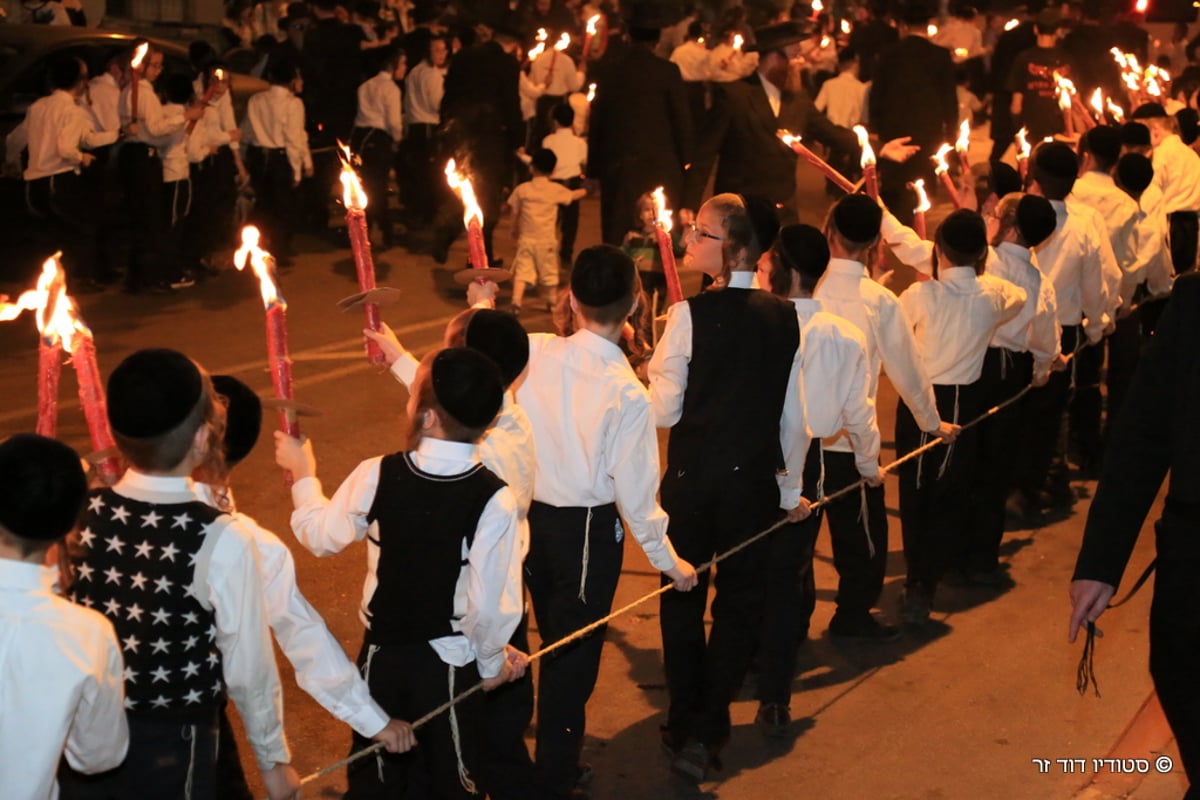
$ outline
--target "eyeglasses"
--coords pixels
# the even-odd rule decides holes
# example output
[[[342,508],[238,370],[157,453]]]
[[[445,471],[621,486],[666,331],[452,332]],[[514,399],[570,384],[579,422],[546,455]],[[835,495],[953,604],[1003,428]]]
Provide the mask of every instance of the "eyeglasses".
[[[684,237],[685,242],[700,239],[710,239],[716,241],[724,241],[724,237],[718,236],[702,230],[698,228],[694,223],[688,227]]]

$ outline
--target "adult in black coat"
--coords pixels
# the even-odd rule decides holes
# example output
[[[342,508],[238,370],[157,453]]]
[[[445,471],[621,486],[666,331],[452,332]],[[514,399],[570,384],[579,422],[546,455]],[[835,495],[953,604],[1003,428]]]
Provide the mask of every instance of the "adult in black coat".
[[[1022,21],[1013,29],[1004,31],[998,38],[992,55],[989,88],[993,95],[991,129],[993,144],[990,160],[999,160],[1011,144],[1018,130],[1011,111],[1012,93],[1008,85],[1013,65],[1019,54],[1036,46],[1037,39],[1033,23],[1022,10],[1015,18]]]
[[[926,39],[926,29],[932,15],[932,7],[926,8],[918,2],[906,9],[901,28],[902,39],[880,53],[869,102],[869,117],[874,131],[883,141],[911,135],[914,144],[921,148],[921,155],[902,164],[884,162],[880,164],[881,197],[893,213],[902,220],[910,221],[916,198],[906,184],[924,176],[927,186],[934,186],[930,158],[942,142],[952,142],[956,139],[958,112],[954,64],[949,51]]]
[[[465,48],[454,56],[444,81],[444,92],[440,111],[439,164],[452,157],[471,179],[484,217],[483,236],[488,259],[494,264],[492,238],[500,216],[503,193],[512,173],[510,163],[514,153],[522,145],[523,129],[518,92],[519,65],[515,55],[518,46],[519,30],[506,22],[496,24],[491,39]],[[440,263],[445,263],[449,246],[463,229],[461,204],[454,198],[437,210],[432,257]]]
[[[872,81],[875,75],[878,56],[884,48],[896,42],[899,37],[897,30],[885,18],[887,4],[881,0],[874,1],[858,7],[854,26],[850,35],[849,45],[859,57],[859,79],[864,82]]]
[[[631,44],[623,58],[606,66],[597,77],[597,90],[590,113],[588,167],[589,175],[600,179],[602,239],[605,243],[620,246],[627,231],[636,226],[637,197],[662,185],[671,208],[680,208],[685,166],[690,162],[693,148],[693,131],[687,92],[678,67],[654,54],[661,30],[671,22],[653,18],[654,9],[637,6],[629,28]]]
[[[1194,410],[1200,399],[1200,353],[1194,345],[1200,335],[1200,274],[1179,277],[1156,332],[1142,355],[1132,384],[1110,434],[1099,483],[1089,513],[1070,591],[1073,607],[1069,625],[1069,640],[1073,642],[1082,624],[1095,621],[1105,611],[1121,579],[1145,520],[1168,471],[1171,475],[1162,517],[1156,525],[1157,566],[1150,617],[1150,672],[1165,715],[1175,735],[1184,769],[1191,784],[1184,800],[1200,799],[1200,695],[1194,688],[1200,669],[1200,538],[1200,432]]]
[[[715,87],[713,109],[700,135],[695,159],[685,178],[684,207],[697,209],[714,162],[720,156],[713,191],[759,197],[777,205],[783,225],[798,222],[795,198],[796,154],[777,137],[778,130],[785,129],[857,157],[860,152],[856,135],[851,130],[835,125],[816,109],[790,66],[808,32],[800,23],[784,22],[755,31],[756,48],[760,55],[758,71],[746,78]],[[779,99],[778,113],[774,110],[767,86]]]

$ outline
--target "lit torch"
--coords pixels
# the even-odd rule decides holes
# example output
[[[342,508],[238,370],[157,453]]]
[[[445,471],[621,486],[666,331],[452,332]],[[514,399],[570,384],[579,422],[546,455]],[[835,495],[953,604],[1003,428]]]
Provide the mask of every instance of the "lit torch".
[[[1103,94],[1101,88],[1097,87],[1090,97],[1089,104],[1098,122],[1103,123],[1105,108]]]
[[[548,32],[543,28],[538,28],[535,37],[536,43],[534,47],[530,49],[527,55],[527,60],[531,62],[537,59],[546,49],[548,41]]]
[[[848,20],[844,19],[840,21],[840,30],[843,36],[848,36],[852,33],[852,28],[851,24]]]
[[[1075,136],[1075,129],[1073,115],[1073,106],[1070,83],[1057,72],[1054,75],[1058,104],[1062,114],[1064,125],[1064,132],[1066,137],[1071,138]]]
[[[346,222],[356,268],[360,291],[367,294],[376,288],[375,269],[368,233],[368,228],[365,210],[368,204],[368,198],[351,163],[351,151],[339,141],[341,151],[342,167],[340,178],[343,186],[343,199],[346,210]],[[381,326],[378,303],[363,302],[367,329],[378,332]],[[368,362],[374,364],[382,364],[387,361],[379,345],[372,340],[367,340],[366,347]]]
[[[959,136],[955,143],[955,151],[961,167],[964,172],[970,169],[969,159],[970,133],[970,124],[968,120],[963,120],[960,127]]]
[[[210,77],[204,94],[199,105],[206,108],[212,101],[221,84],[226,79],[226,74],[224,70],[220,68],[215,68]],[[199,120],[189,120],[186,132],[190,135],[196,126]]]
[[[1106,108],[1108,113],[1116,124],[1122,124],[1124,121],[1124,110],[1110,98],[1106,98]]]
[[[956,208],[962,207],[957,189],[949,173],[949,168],[946,158],[953,148],[948,143],[943,143],[931,158],[935,166],[935,173],[949,192]]]
[[[1020,26],[1020,22],[1017,18],[1012,18],[1005,23],[1004,28],[1005,31],[1011,31]]]
[[[584,61],[588,61],[593,38],[598,34],[598,27],[603,18],[601,14],[596,14],[588,19],[586,26],[582,57]]]
[[[59,309],[65,299],[64,283],[65,279],[59,260],[61,251],[45,261],[35,288],[22,293],[14,303],[0,301],[0,321],[10,321],[16,319],[23,310],[35,311],[39,333],[39,361],[37,381],[38,395],[38,407],[36,433],[54,439],[57,434],[57,400],[62,357],[62,340],[56,328],[49,323],[57,318]]]
[[[135,50],[130,62],[132,77],[130,89],[130,104],[131,120],[136,121],[138,117],[138,94],[143,62],[148,52],[149,46],[148,42],[142,42]]]
[[[595,97],[597,85],[595,82],[589,84],[586,96],[587,102],[590,105],[593,101]]]
[[[793,134],[787,130],[782,129],[777,132],[778,138],[796,154],[818,170],[828,179],[844,191],[848,193],[854,193],[856,189],[855,184],[814,153],[803,144],[800,136]]]
[[[553,79],[553,75],[558,53],[566,50],[570,46],[571,40],[570,35],[564,32],[554,46],[552,52],[547,75],[547,85]]]
[[[824,6],[822,0],[812,0],[811,4],[812,18],[814,21],[824,10]]]
[[[1031,147],[1027,139],[1028,131],[1026,127],[1022,127],[1016,135],[1014,140],[1018,170],[1023,184],[1027,178],[1028,170],[1028,163],[1031,152]]]
[[[476,197],[471,180],[459,170],[454,159],[449,159],[444,171],[449,187],[454,190],[459,197],[464,207],[463,217],[468,241],[468,255],[471,268],[460,272],[455,276],[456,280],[464,284],[474,280],[484,281],[491,280],[498,282],[512,278],[508,271],[491,268],[487,259],[482,230],[484,218]]]
[[[656,217],[655,230],[657,242],[663,266],[669,305],[681,302],[683,298],[670,232],[673,226],[672,211],[667,206],[663,187],[659,186],[652,194],[653,203]]]
[[[879,200],[879,191],[875,155],[869,141],[869,133],[863,125],[857,125],[852,129],[857,136],[861,150],[860,164],[862,168],[865,191],[873,200]]]
[[[735,53],[741,53],[744,45],[744,37],[740,33],[734,35],[732,42],[732,48]]]
[[[914,209],[913,228],[921,240],[927,240],[926,214],[932,207],[926,191],[923,177],[909,184],[916,194],[919,203]]]

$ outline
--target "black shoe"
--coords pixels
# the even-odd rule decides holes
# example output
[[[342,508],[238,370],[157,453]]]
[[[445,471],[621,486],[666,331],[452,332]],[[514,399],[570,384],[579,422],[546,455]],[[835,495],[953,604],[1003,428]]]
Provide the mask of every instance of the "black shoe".
[[[660,725],[660,745],[665,755],[672,760],[676,758],[683,746],[683,742],[665,725]]]
[[[966,571],[966,578],[971,585],[980,586],[990,588],[999,588],[1004,586],[1009,583],[1010,579],[1004,567],[999,565],[989,569],[975,569]]]
[[[900,617],[905,624],[919,627],[923,627],[929,623],[931,606],[929,596],[919,589],[905,589],[901,599]]]
[[[590,763],[582,762],[577,765],[577,777],[575,783],[575,787],[587,787],[591,782],[594,774],[592,765]]]
[[[762,703],[756,715],[756,724],[763,736],[772,739],[786,738],[789,734],[791,720],[788,706],[775,703]]]
[[[841,622],[836,615],[829,625],[829,632],[832,637],[880,642],[889,642],[897,640],[901,635],[901,631],[895,626],[881,623],[873,617],[868,616],[864,619],[850,623]]]
[[[721,764],[714,751],[704,744],[693,740],[684,746],[672,762],[671,767],[672,772],[692,782],[699,783],[707,780],[710,774],[721,769]]]
[[[169,288],[173,290],[179,290],[194,287],[196,283],[195,279],[190,276],[185,274],[168,283]]]

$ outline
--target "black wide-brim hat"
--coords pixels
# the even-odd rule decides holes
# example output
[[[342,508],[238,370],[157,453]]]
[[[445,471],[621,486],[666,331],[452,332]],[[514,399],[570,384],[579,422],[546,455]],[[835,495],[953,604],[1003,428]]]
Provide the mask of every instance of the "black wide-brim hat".
[[[685,15],[681,4],[672,0],[638,0],[627,5],[628,10],[625,16],[626,23],[631,29],[660,30],[677,24]]]
[[[789,45],[801,42],[809,38],[811,34],[809,26],[801,22],[789,21],[756,29],[754,33],[755,39],[754,43],[745,47],[748,52],[768,53],[776,50],[780,50]]]

